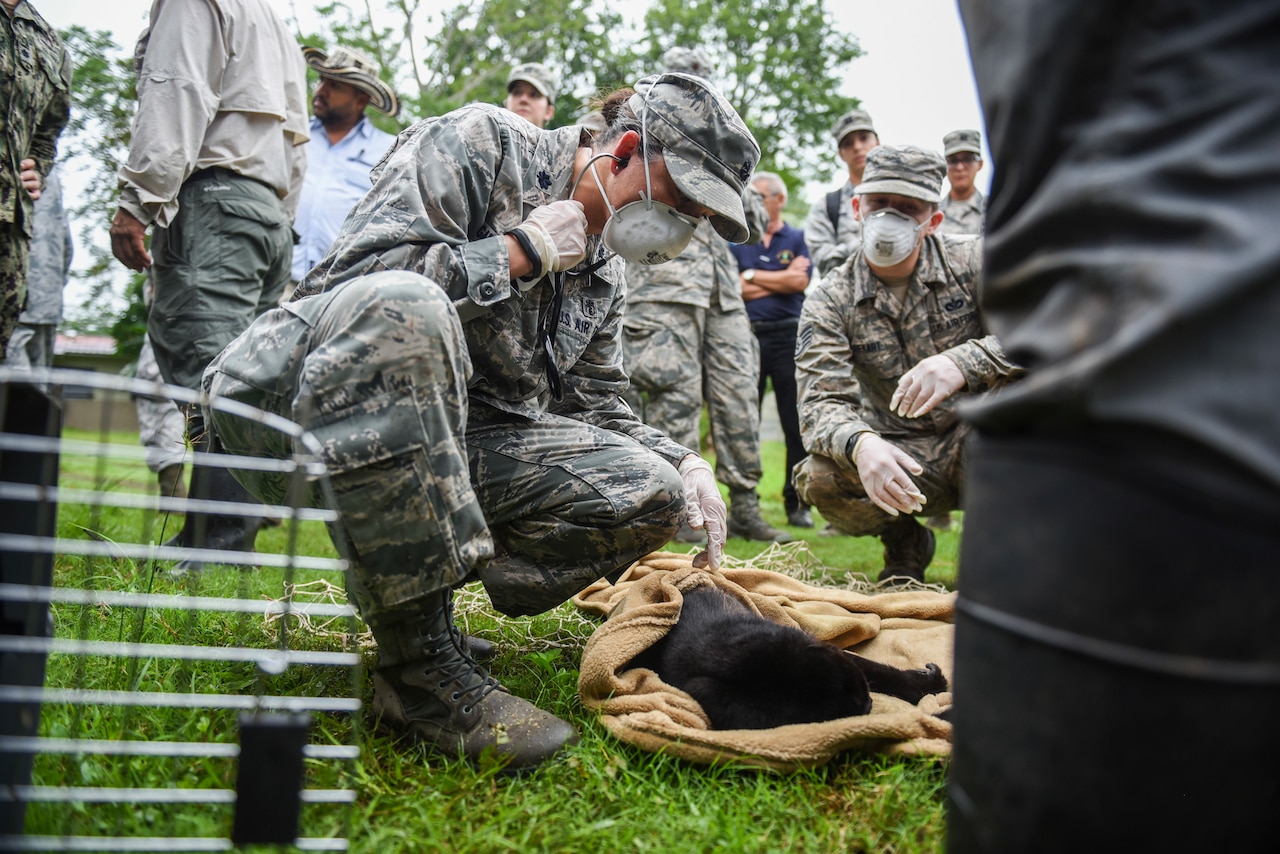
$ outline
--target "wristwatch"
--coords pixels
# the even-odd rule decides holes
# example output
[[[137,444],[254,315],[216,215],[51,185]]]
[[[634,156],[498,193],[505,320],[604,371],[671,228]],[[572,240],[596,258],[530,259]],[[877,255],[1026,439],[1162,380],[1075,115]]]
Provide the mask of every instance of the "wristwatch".
[[[742,271],[742,277],[744,281],[750,282],[754,279],[756,271],[753,267]]]

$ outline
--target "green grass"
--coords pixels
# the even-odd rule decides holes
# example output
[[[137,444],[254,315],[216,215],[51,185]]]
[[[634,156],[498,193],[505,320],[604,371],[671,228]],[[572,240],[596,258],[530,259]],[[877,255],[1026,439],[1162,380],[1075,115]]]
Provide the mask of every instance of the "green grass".
[[[577,700],[577,673],[584,643],[597,624],[567,604],[535,618],[507,619],[490,610],[478,585],[469,585],[458,598],[464,628],[499,643],[500,655],[491,668],[511,691],[574,723],[582,741],[545,767],[518,777],[436,756],[365,726],[368,722],[341,715],[319,715],[317,742],[361,744],[361,759],[348,764],[307,761],[311,786],[353,785],[360,797],[349,813],[327,806],[303,807],[304,836],[349,834],[354,852],[397,852],[929,852],[943,850],[945,759],[850,754],[822,768],[785,775],[732,767],[708,768],[640,750],[615,739]],[[352,691],[371,701],[368,679],[349,687],[335,669],[298,667],[268,678],[251,666],[219,661],[211,665],[154,660],[136,666],[124,660],[86,669],[77,658],[52,656],[48,683],[111,687],[142,684],[151,689],[343,695]],[[141,619],[134,609],[59,607],[58,636],[270,647],[276,636],[261,616],[152,610]],[[132,835],[227,835],[231,807],[138,806],[121,809],[32,804],[28,810],[28,833],[126,833]],[[276,598],[282,586],[281,572],[221,567],[178,579],[151,566],[123,560],[58,558],[58,581],[103,588]],[[235,713],[209,710],[121,710],[46,706],[42,726],[45,733],[86,737],[235,741]],[[36,778],[44,784],[229,787],[235,775],[231,760],[162,760],[40,756]],[[814,530],[787,529],[806,543],[789,551],[819,583],[839,583],[860,573],[874,579],[881,563],[879,542],[871,538],[821,537],[822,520],[815,514]],[[146,519],[137,511],[59,518],[61,536],[82,536],[84,528],[118,541],[157,541],[176,530],[175,520]],[[140,463],[106,466],[64,457],[64,483],[128,490],[154,490],[154,479]],[[767,520],[783,527],[781,443],[766,443],[761,504]],[[938,534],[939,547],[927,579],[949,586],[954,583],[959,526]],[[335,555],[321,524],[303,525],[299,550],[309,555]],[[299,630],[294,641],[307,648],[343,649],[347,637]],[[726,553],[741,560],[758,556],[770,545],[731,539]],[[260,534],[259,550],[283,550],[286,532],[280,527]],[[297,582],[325,576],[301,573]]]

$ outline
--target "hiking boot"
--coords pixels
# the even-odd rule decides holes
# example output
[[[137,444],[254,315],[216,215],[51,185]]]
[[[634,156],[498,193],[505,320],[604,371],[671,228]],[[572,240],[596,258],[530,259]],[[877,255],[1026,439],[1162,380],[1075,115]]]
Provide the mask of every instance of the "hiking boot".
[[[452,621],[452,591],[446,590],[430,595],[419,617],[375,630],[380,656],[373,678],[373,711],[380,723],[446,755],[458,755],[474,762],[487,754],[503,762],[508,770],[527,769],[543,763],[563,747],[577,742],[578,735],[570,724],[507,692],[458,642],[462,636]]]
[[[935,551],[936,544],[933,532],[913,517],[904,515],[894,519],[880,536],[884,546],[884,567],[877,580],[884,581],[896,576],[909,578],[923,582],[925,570],[931,561]]]
[[[801,505],[787,511],[788,524],[797,527],[809,529],[815,527],[808,507]]]
[[[755,541],[782,543],[790,542],[793,538],[788,532],[774,528],[762,518],[759,508],[758,497],[754,490],[731,493],[727,531],[727,536],[744,538]]]
[[[156,473],[161,497],[183,499],[187,498],[187,491],[184,476],[184,468],[182,463],[175,463],[161,469]]]

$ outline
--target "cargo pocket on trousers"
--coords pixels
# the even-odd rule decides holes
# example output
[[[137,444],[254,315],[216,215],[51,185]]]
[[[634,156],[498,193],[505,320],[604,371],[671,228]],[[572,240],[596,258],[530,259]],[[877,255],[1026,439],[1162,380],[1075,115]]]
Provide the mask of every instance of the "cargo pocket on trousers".
[[[361,581],[382,607],[391,607],[420,597],[424,593],[459,581],[469,570],[453,515],[467,508],[450,506],[449,497],[466,502],[450,485],[452,477],[447,459],[433,462],[426,451],[434,440],[424,431],[414,393],[398,391],[374,396],[308,419],[306,426],[321,444],[347,539],[362,572]],[[470,480],[464,467],[459,476]]]

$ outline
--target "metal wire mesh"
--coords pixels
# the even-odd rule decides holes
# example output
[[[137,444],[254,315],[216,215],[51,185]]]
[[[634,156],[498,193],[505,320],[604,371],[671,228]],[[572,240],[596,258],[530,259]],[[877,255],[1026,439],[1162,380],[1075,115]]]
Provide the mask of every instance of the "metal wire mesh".
[[[340,585],[347,564],[331,545],[326,526],[339,524],[317,442],[295,423],[229,401],[207,400],[186,389],[92,372],[64,371],[18,372],[0,367],[0,766],[0,851],[216,851],[256,842],[291,844],[300,850],[346,851],[355,796],[351,783],[359,740],[362,675],[356,615],[347,602],[294,601],[293,591],[316,580]],[[128,401],[133,395],[213,408],[276,430],[294,452],[282,461],[187,450],[192,471],[272,472],[289,483],[286,500],[272,505],[196,493],[187,498],[160,495],[136,433],[109,399]],[[221,515],[263,525],[252,551],[232,551],[178,537],[184,520]],[[86,397],[105,401],[95,430],[62,429],[65,410]],[[316,619],[349,628],[320,634],[293,629]]]

